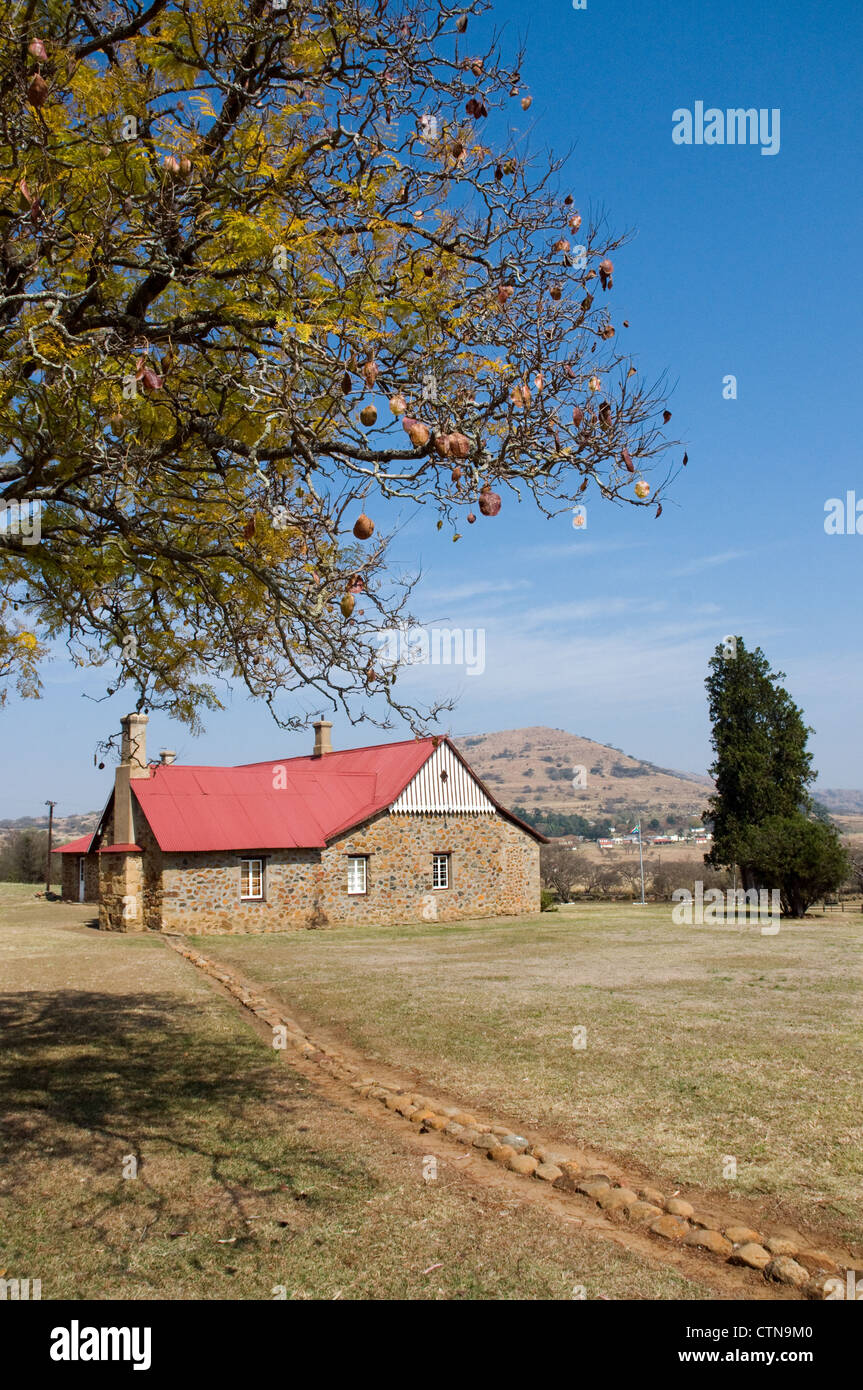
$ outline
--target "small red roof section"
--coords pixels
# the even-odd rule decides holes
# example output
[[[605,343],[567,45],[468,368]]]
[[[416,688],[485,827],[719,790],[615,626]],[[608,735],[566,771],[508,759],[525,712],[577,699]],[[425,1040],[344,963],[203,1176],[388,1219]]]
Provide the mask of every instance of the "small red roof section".
[[[59,848],[52,850],[52,853],[63,854],[76,854],[80,855],[88,853],[93,841],[93,833],[81,837]]]
[[[122,843],[106,846],[102,848],[97,852],[101,854],[112,853],[143,853],[142,848],[135,844]]]
[[[185,852],[323,848],[335,836],[362,823],[392,804],[440,744],[442,736],[328,753],[320,757],[304,756],[227,768],[157,764],[148,778],[132,779],[131,788],[162,851]],[[500,813],[539,840],[545,838],[510,814],[485,790]]]

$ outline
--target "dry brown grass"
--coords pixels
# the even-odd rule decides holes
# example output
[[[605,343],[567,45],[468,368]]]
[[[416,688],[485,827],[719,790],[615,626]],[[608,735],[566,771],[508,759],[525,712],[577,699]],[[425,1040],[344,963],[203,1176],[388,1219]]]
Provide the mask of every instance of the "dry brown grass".
[[[691,1299],[711,1297],[709,1286],[579,1231],[521,1201],[483,1190],[444,1162],[436,1182],[425,1183],[418,1155],[377,1124],[323,1098],[252,1030],[247,1016],[155,937],[104,935],[83,926],[93,909],[41,902],[28,890],[4,884],[0,900],[3,1050],[0,1059],[0,1097],[6,1121],[0,1146],[0,1267],[8,1278],[40,1278],[44,1299],[271,1299],[279,1286],[293,1299],[570,1299],[574,1285],[584,1285],[588,1298]],[[140,1161],[137,1179],[122,1178],[124,1159],[131,1154]]]
[[[669,906],[593,905],[528,920],[380,928],[349,928],[278,936],[207,938],[207,954],[232,963],[374,1058],[386,1060],[472,1105],[645,1167],[664,1181],[755,1199],[774,1220],[797,1218],[852,1244],[863,1236],[863,1116],[861,1112],[861,915],[832,913],[782,925],[777,937],[729,927],[698,928],[672,925]],[[587,1027],[587,1049],[573,1050],[572,1029]],[[737,1180],[723,1179],[724,1156],[737,1158]]]

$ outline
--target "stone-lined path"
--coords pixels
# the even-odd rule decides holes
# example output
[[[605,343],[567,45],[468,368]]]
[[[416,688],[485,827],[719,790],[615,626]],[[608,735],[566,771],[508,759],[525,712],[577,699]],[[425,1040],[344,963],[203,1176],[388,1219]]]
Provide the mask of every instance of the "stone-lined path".
[[[629,1180],[616,1164],[603,1161],[602,1172],[584,1151],[524,1136],[509,1127],[397,1083],[387,1068],[377,1066],[377,1074],[354,1053],[317,1041],[240,975],[212,962],[183,938],[165,935],[163,940],[246,1008],[289,1060],[344,1107],[383,1119],[412,1147],[451,1163],[462,1173],[487,1185],[508,1187],[525,1200],[539,1200],[558,1211],[562,1219],[715,1284],[719,1298],[825,1298],[825,1282],[851,1269],[863,1274],[863,1265],[842,1251],[817,1249],[800,1231],[753,1229],[730,1212],[719,1211],[714,1201],[668,1195],[639,1179]]]

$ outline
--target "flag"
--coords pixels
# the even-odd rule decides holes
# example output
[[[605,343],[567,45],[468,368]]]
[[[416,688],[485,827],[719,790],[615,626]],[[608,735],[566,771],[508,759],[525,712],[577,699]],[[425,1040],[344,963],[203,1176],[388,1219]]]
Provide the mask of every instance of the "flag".
[[[630,834],[640,834],[640,823],[631,828]]]

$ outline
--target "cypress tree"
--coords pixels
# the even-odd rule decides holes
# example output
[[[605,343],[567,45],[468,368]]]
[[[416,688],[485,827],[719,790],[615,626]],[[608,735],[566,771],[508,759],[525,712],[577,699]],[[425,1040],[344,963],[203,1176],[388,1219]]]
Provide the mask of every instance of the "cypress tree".
[[[709,803],[709,815],[713,823],[714,846],[704,860],[716,867],[739,864],[744,888],[759,887],[757,868],[747,860],[747,843],[750,831],[772,817],[791,817],[812,812],[812,801],[808,788],[815,776],[806,744],[811,730],[804,722],[802,713],[779,682],[785,679],[784,673],[771,671],[766,657],[759,646],[750,652],[738,636],[717,647],[706,682],[715,759],[710,771],[717,788]]]

